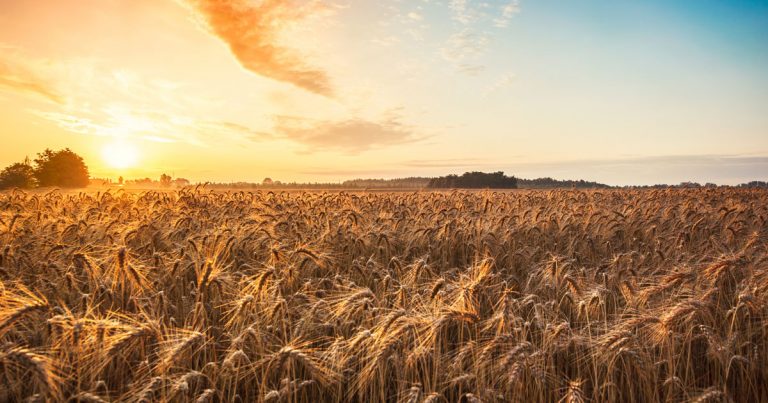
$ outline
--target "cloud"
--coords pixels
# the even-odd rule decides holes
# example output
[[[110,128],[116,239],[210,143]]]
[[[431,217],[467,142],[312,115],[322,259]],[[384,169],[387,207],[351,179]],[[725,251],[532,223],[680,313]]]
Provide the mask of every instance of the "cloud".
[[[515,81],[515,75],[512,73],[505,73],[498,78],[494,83],[487,88],[484,95],[487,96],[491,95],[491,94],[504,88],[510,87]]]
[[[473,32],[470,28],[466,28],[461,31],[453,34],[449,37],[444,46],[440,52],[443,58],[448,61],[459,64],[467,60],[476,59],[487,51],[489,40],[488,36]]]
[[[468,0],[450,0],[448,4],[449,7],[453,13],[453,19],[465,25],[470,23],[475,20],[475,16],[472,10],[468,4]]]
[[[294,1],[278,0],[263,0],[259,2],[252,2],[245,0],[186,0],[204,20],[211,31],[228,45],[230,50],[243,67],[257,74],[294,85],[317,94],[331,97],[334,93],[326,71],[308,65],[297,51],[279,45],[277,36],[285,25],[299,21],[319,10],[319,2],[312,1],[304,5],[298,5]]]
[[[387,35],[389,36],[373,38],[371,42],[378,45],[386,47],[390,47],[398,44],[400,41],[399,37],[398,37],[394,35]]]
[[[506,4],[501,7],[501,15],[494,20],[494,25],[499,28],[504,28],[508,26],[510,21],[514,16],[520,12],[520,0],[511,0]]]
[[[169,143],[185,143],[200,146],[224,140],[241,141],[253,141],[265,139],[271,135],[252,129],[242,124],[214,118],[201,118],[190,114],[190,110],[204,110],[215,114],[216,103],[193,95],[186,84],[160,79],[146,77],[131,70],[107,68],[91,59],[64,59],[53,61],[31,57],[22,51],[0,45],[0,73],[0,90],[4,89],[43,97],[55,104],[38,105],[27,110],[31,115],[52,123],[68,132],[85,135],[143,139],[147,141]]]
[[[64,102],[64,98],[55,86],[52,79],[46,73],[44,66],[38,65],[38,62],[24,57],[11,49],[0,46],[1,53],[0,54],[0,87],[11,91],[40,96],[55,103],[60,104]]]
[[[514,16],[520,12],[520,0],[508,0],[501,4],[497,4],[485,1],[469,0],[447,0],[447,6],[451,13],[451,18],[460,23],[458,30],[450,35],[443,44],[439,52],[443,59],[453,64],[459,72],[471,76],[479,74],[480,69],[466,68],[467,66],[478,65],[478,61],[486,54],[491,44],[491,40],[495,33],[489,27],[505,28]]]
[[[32,111],[35,115],[52,122],[66,130],[74,133],[94,135],[107,135],[103,129],[105,127],[89,118],[78,116],[73,114],[57,112]]]
[[[453,158],[451,159],[440,159],[418,160],[409,160],[402,163],[403,166],[418,168],[452,168],[463,167],[467,168],[472,167],[478,167],[490,165],[494,164],[484,159],[470,158]]]
[[[329,169],[322,167],[311,167],[308,169],[296,171],[298,174],[315,176],[326,176],[343,177],[343,180],[349,180],[353,178],[373,178],[385,176],[400,177],[410,174],[408,171],[400,169],[385,169],[381,168],[359,169]]]
[[[254,141],[260,141],[275,138],[272,134],[254,129],[250,127],[237,123],[226,121],[209,121],[205,122],[199,122],[194,125],[200,133],[209,133],[215,136],[224,136],[230,138],[237,139],[239,138]]]
[[[411,128],[401,123],[398,117],[393,116],[377,121],[373,121],[357,118],[334,121],[326,121],[287,116],[276,116],[275,121],[275,131],[278,136],[303,144],[307,147],[306,152],[330,150],[340,151],[348,153],[358,153],[376,147],[408,143],[420,140],[415,134]]]
[[[407,14],[407,16],[410,20],[417,21],[421,21],[423,20],[423,16],[417,12],[413,11]]]
[[[465,74],[469,76],[476,76],[486,70],[486,66],[482,65],[466,64],[462,64],[456,67],[460,73]]]
[[[520,0],[510,0],[497,7],[486,1],[454,0],[449,0],[447,3],[452,15],[452,19],[466,26],[479,22],[484,23],[492,20],[493,24],[499,28],[507,27],[511,19],[520,12]],[[488,12],[492,8],[499,11],[496,12]]]
[[[81,110],[58,112],[32,111],[38,116],[54,123],[69,132],[86,135],[99,136],[140,138],[151,142],[168,143],[184,143],[201,146],[225,140],[238,141],[260,141],[274,138],[271,134],[259,131],[241,124],[224,120],[202,120],[183,115],[136,109],[129,109],[111,106],[93,113],[87,113]]]

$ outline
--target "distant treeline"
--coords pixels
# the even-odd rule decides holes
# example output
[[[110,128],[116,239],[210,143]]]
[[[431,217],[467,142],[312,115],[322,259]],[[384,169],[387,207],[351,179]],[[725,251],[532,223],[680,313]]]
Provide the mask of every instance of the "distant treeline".
[[[610,188],[610,186],[602,183],[580,180],[558,180],[547,177],[542,178],[532,179],[518,179],[518,186],[521,188],[539,189],[558,188]]]
[[[509,189],[513,189],[517,188],[518,180],[514,176],[508,177],[501,171],[491,173],[475,172],[467,172],[460,176],[456,175],[450,175],[434,178],[429,181],[427,185],[428,188],[461,188],[476,189],[480,188]]]
[[[349,180],[342,182],[342,185],[346,187],[361,188],[422,188],[426,187],[432,178],[426,177],[406,177],[408,178],[385,179],[359,179]]]
[[[635,186],[623,186],[626,188],[651,188],[655,189],[672,188],[715,188],[726,185],[718,185],[714,183],[708,183],[702,184],[695,182],[682,182],[676,185],[662,184],[651,185]],[[746,188],[768,188],[768,182],[762,181],[751,181],[744,183],[731,186],[729,187]]]
[[[422,177],[416,177],[392,179],[359,179],[343,182],[344,187],[396,188],[519,188],[538,189],[561,188],[609,188],[610,186],[602,183],[580,180],[559,180],[547,177],[534,179],[527,179],[504,176],[503,172],[488,173],[476,172],[468,172],[460,176],[450,175],[436,178]],[[516,182],[516,186],[512,186],[512,182]]]
[[[426,177],[413,177],[389,179],[354,179],[341,182],[309,183],[271,181],[259,183],[240,182],[230,183],[207,183],[207,188],[230,189],[326,189],[330,190],[361,189],[459,189],[463,188],[472,189],[512,189],[516,188],[525,189],[554,189],[558,188],[573,189],[602,189],[615,187],[603,183],[581,180],[559,180],[548,177],[533,179],[524,179],[505,175],[502,171],[493,173],[473,172],[468,172],[461,175],[450,175],[432,178]],[[679,188],[718,187],[712,183],[701,184],[694,182],[683,182],[675,185],[663,184],[640,186],[622,186],[626,188]],[[763,181],[753,181],[735,186],[745,188],[768,188],[768,183]]]
[[[293,182],[287,183],[278,181],[266,180],[261,183],[238,182],[232,183],[209,183],[206,187],[225,189],[421,189],[425,188],[442,189],[464,188],[473,189],[513,189],[517,188],[540,189],[563,188],[609,188],[610,186],[600,183],[581,180],[558,180],[550,178],[523,179],[505,175],[502,171],[490,173],[476,172],[467,172],[461,175],[450,175],[432,178],[428,177],[412,177],[388,179],[358,179],[348,180],[338,183],[305,183]]]
[[[757,188],[768,188],[768,182],[762,181],[753,181],[749,182],[738,185],[738,187]]]
[[[335,183],[331,182],[325,183],[320,183],[280,182],[276,181],[270,184],[246,182],[229,182],[225,183],[211,182],[206,182],[204,187],[212,189],[348,189],[341,183]],[[204,183],[199,183],[196,185],[201,185]]]

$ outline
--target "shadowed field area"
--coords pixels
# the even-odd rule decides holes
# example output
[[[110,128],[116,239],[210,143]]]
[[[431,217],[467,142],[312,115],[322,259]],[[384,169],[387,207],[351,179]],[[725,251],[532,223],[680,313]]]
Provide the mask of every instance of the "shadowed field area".
[[[719,188],[707,189],[475,192],[212,192],[196,187],[175,192],[1,193],[0,207],[0,401],[40,400],[121,401],[263,401],[544,402],[764,401],[768,400],[768,190]]]

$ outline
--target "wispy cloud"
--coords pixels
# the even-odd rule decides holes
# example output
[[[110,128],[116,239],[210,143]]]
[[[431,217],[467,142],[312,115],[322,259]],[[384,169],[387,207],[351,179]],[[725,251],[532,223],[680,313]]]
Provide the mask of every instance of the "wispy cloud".
[[[277,136],[291,140],[306,146],[306,152],[323,151],[339,151],[352,154],[357,153],[373,148],[414,142],[423,139],[417,136],[413,129],[400,122],[398,117],[392,116],[376,121],[354,118],[329,121],[317,120],[291,116],[276,116],[275,121],[275,131]]]
[[[26,58],[11,48],[0,46],[0,88],[12,91],[39,96],[52,102],[60,104],[64,102],[64,97],[55,86],[51,77],[48,77],[43,66],[37,65],[35,61]]]
[[[416,21],[421,21],[425,18],[419,13],[414,11],[407,13],[407,17],[411,20]]]
[[[32,111],[38,116],[54,123],[69,132],[86,135],[114,137],[127,137],[162,143],[184,143],[201,146],[225,140],[232,141],[259,141],[269,139],[272,135],[252,128],[242,124],[224,120],[204,120],[184,115],[111,106],[91,113],[82,110],[58,112]]]
[[[487,35],[476,32],[469,28],[466,28],[461,31],[455,33],[450,36],[440,51],[440,53],[445,60],[453,63],[459,67],[466,64],[470,61],[476,60],[487,51],[489,43],[489,39]]]
[[[494,25],[499,28],[504,28],[508,26],[511,20],[514,16],[520,12],[520,0],[512,0],[507,3],[501,6],[500,15],[494,19]]]
[[[370,41],[373,43],[384,47],[390,47],[398,44],[401,42],[399,37],[394,35],[387,35],[389,36],[379,37],[374,38]]]
[[[418,168],[475,168],[490,165],[494,165],[490,161],[474,158],[453,158],[451,159],[435,159],[413,160],[409,160],[402,163],[403,166]]]
[[[286,82],[315,93],[326,96],[333,96],[333,90],[328,74],[320,68],[310,66],[298,51],[284,47],[278,41],[278,35],[287,24],[295,23],[324,8],[318,1],[305,2],[300,4],[294,1],[278,0],[264,0],[257,2],[242,0],[186,0],[204,20],[212,32],[227,44],[230,50],[243,67],[257,74],[280,81]]]
[[[468,3],[468,0],[449,0],[448,5],[451,10],[453,14],[452,18],[462,24],[466,25],[470,23],[476,19],[475,13]]]
[[[214,118],[203,119],[189,115],[188,109],[207,108],[211,106],[209,102],[190,93],[183,84],[167,80],[146,77],[130,70],[105,68],[95,61],[86,59],[71,59],[51,61],[34,57],[18,49],[0,46],[6,52],[0,53],[0,89],[34,95],[53,102],[39,105],[28,110],[32,115],[50,122],[69,132],[84,135],[143,139],[148,141],[168,143],[175,142],[197,145],[206,145],[213,141],[229,140],[236,141],[249,141],[265,139],[269,135],[242,124]]]
[[[469,75],[477,75],[480,71],[476,69],[467,69],[466,66],[470,65],[482,67],[483,58],[491,46],[492,39],[498,32],[492,28],[504,28],[508,26],[511,19],[520,12],[520,0],[507,0],[503,3],[474,0],[448,0],[446,4],[450,11],[452,20],[459,22],[457,29],[443,43],[439,52],[443,59],[454,65],[458,72]]]
[[[226,121],[207,121],[196,125],[201,132],[210,132],[219,135],[224,134],[228,137],[235,138],[241,138],[253,141],[260,141],[275,138],[272,134],[267,132],[258,130],[242,124]]]
[[[495,27],[504,28],[508,26],[511,19],[520,12],[520,0],[507,0],[501,4],[496,4],[491,2],[475,0],[450,0],[446,3],[451,12],[452,19],[465,26],[481,23],[492,22]]]
[[[461,73],[465,74],[469,76],[475,76],[481,73],[486,70],[486,67],[482,65],[466,64],[461,65],[457,66],[457,70]]]
[[[304,146],[306,152],[321,151],[336,151],[344,153],[356,153],[373,148],[395,145],[420,140],[413,128],[403,123],[397,109],[374,120],[360,118],[355,115],[341,119],[313,119],[283,116],[275,117],[270,128],[268,115],[263,115],[261,125],[268,130],[262,130],[247,123],[220,118],[219,110],[206,105],[206,101],[195,97],[184,84],[149,78],[127,69],[111,70],[91,61],[60,61],[55,69],[38,68],[36,59],[19,57],[27,63],[4,63],[2,71],[25,72],[27,77],[49,77],[62,83],[61,95],[56,91],[54,99],[66,99],[62,104],[36,107],[28,111],[37,117],[48,121],[71,133],[94,136],[130,138],[162,143],[181,143],[204,146],[222,142],[243,144],[273,140],[289,140]],[[202,118],[188,111],[204,109],[211,113]],[[33,67],[23,69],[16,67],[28,65]]]
[[[510,86],[514,83],[515,76],[512,72],[503,74],[494,82],[486,89],[485,96],[488,96],[494,93]]]
[[[383,176],[390,177],[401,177],[409,175],[408,171],[400,169],[376,168],[370,168],[366,169],[362,168],[358,169],[329,169],[325,167],[315,166],[317,167],[310,167],[307,169],[296,171],[296,173],[304,175],[310,175],[314,177],[321,176],[341,177],[340,180],[349,180],[355,178],[379,178]]]

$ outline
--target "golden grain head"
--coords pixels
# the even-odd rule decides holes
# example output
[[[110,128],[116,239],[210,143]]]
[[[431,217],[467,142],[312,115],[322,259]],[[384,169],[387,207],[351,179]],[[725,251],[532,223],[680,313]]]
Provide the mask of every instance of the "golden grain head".
[[[335,401],[472,402],[479,401],[582,402],[591,401],[764,401],[768,392],[768,240],[768,190],[727,188],[705,189],[528,190],[509,192],[280,192],[212,191],[199,187],[170,192],[66,193],[0,193],[0,400],[100,401],[289,401],[294,402]]]

